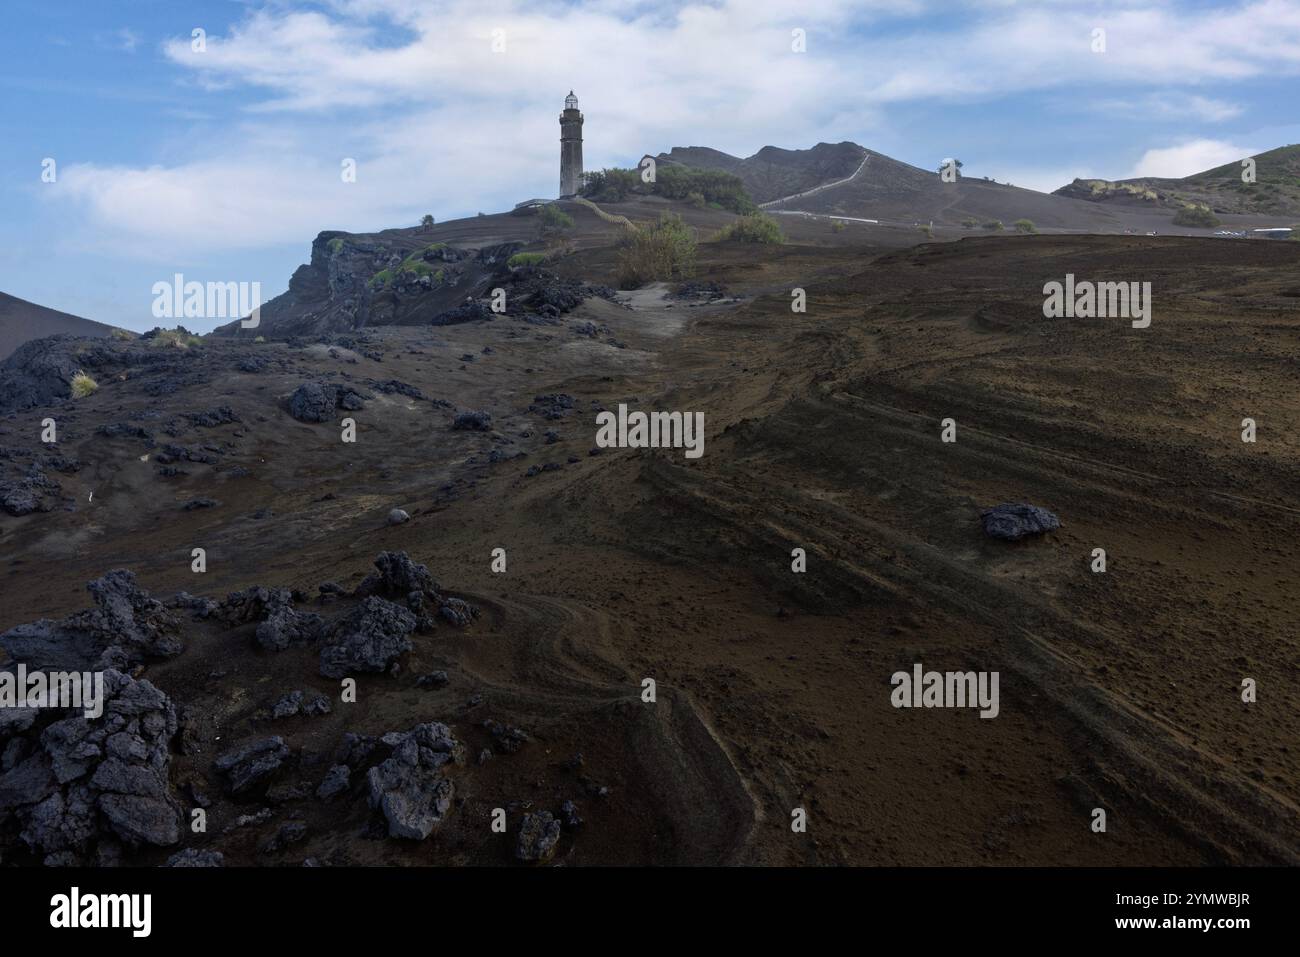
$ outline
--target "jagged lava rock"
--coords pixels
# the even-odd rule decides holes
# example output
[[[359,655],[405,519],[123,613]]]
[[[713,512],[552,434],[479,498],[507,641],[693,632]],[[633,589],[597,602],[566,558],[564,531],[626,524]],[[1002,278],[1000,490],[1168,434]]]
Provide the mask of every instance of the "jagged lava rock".
[[[388,670],[398,657],[413,648],[408,635],[416,628],[417,620],[409,611],[385,599],[372,595],[365,598],[358,607],[335,624],[331,630],[328,644],[322,648],[320,656],[320,672],[324,677],[341,678],[358,672],[383,672]]]
[[[1040,534],[1061,528],[1061,523],[1055,514],[1040,507],[1023,503],[1003,503],[980,513],[985,533],[991,537],[1008,541],[1016,541],[1028,536]]]

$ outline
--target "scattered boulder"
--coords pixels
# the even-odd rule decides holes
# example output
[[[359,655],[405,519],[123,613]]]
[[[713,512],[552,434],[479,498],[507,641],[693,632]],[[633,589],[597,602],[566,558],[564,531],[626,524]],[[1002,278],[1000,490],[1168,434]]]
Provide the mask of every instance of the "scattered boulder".
[[[225,424],[236,423],[241,421],[237,413],[230,406],[222,406],[196,413],[188,413],[185,417],[191,424],[197,427],[210,428]]]
[[[580,815],[579,809],[576,803],[571,800],[565,800],[561,807],[561,815],[565,826],[571,829],[582,826],[584,822]]]
[[[299,821],[289,821],[282,825],[274,836],[262,845],[261,850],[265,853],[274,853],[282,850],[292,844],[302,841],[307,835],[307,826],[305,822]]]
[[[336,410],[355,411],[364,408],[365,400],[372,397],[362,394],[350,386],[309,381],[301,384],[290,397],[288,405],[290,414],[299,421],[317,423],[331,421]]]
[[[331,710],[329,700],[323,695],[318,694],[308,700],[304,691],[296,690],[280,697],[272,707],[272,719],[281,719],[299,715],[310,716],[329,714]]]
[[[224,856],[220,851],[191,848],[187,848],[168,857],[165,867],[220,867],[224,865]]]
[[[516,857],[522,862],[545,862],[553,856],[560,837],[561,829],[560,822],[548,811],[524,814],[517,840]]]
[[[482,722],[482,727],[489,732],[494,741],[494,745],[498,752],[508,754],[516,753],[529,739],[527,733],[518,728],[506,725],[491,719],[487,719]]]
[[[1060,528],[1062,524],[1055,514],[1037,506],[1021,503],[1004,503],[982,512],[981,516],[984,532],[991,537],[1007,541],[1016,541],[1031,535],[1043,534]]]
[[[410,520],[410,516],[405,510],[398,508],[394,508],[388,513],[387,522],[390,525],[397,525],[402,524]]]
[[[289,413],[298,421],[319,423],[328,421],[332,418],[336,406],[335,395],[326,391],[319,382],[309,381],[301,384],[289,398]]]
[[[447,763],[463,763],[463,748],[445,724],[434,722],[417,726],[409,732],[385,735],[383,741],[393,747],[393,755],[369,771],[367,776],[370,806],[382,812],[387,822],[389,836],[418,840],[426,839],[449,813],[455,787],[442,770]]]
[[[237,797],[248,794],[265,782],[278,771],[289,756],[290,750],[280,736],[272,736],[228,752],[218,757],[214,765],[215,769],[227,779],[227,787],[230,794]]]
[[[452,430],[490,431],[492,427],[492,418],[489,412],[483,411],[470,411],[457,414],[453,419]]]
[[[347,790],[350,786],[350,779],[351,769],[345,764],[336,764],[331,767],[317,789],[316,796],[323,801],[328,801]]]
[[[439,606],[439,615],[446,621],[456,627],[467,627],[479,614],[479,608],[461,599],[453,598],[445,598]]]

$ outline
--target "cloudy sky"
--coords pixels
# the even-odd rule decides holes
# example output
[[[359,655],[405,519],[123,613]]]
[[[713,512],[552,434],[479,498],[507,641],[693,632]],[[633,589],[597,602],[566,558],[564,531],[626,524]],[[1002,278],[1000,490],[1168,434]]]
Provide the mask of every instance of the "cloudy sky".
[[[582,101],[586,166],[632,165],[644,153],[702,144],[745,157],[769,144],[793,149],[848,139],[927,169],[958,155],[964,173],[1049,191],[1079,176],[1184,175],[1300,139],[1294,96],[1300,67],[1300,0],[720,0],[678,3],[625,0],[5,0],[0,50],[0,291],[137,331],[153,327],[151,286],[180,272],[190,281],[261,281],[264,299],[280,292],[321,229],[367,230],[415,223],[426,211],[441,220],[503,209],[523,198],[554,195],[558,186],[558,112],[570,87]],[[55,160],[56,181],[41,180],[45,159]],[[348,158],[356,162],[355,183],[339,175]],[[806,50],[792,50],[794,30],[804,30]],[[1093,52],[1098,29],[1105,31],[1105,52]]]

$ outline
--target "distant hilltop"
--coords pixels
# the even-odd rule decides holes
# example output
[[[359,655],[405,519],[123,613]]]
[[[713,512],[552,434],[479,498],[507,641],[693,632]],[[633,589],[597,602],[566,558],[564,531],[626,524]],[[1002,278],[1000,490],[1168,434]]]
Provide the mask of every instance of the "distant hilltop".
[[[1253,171],[1241,160],[1182,178],[1145,177],[1113,181],[1094,179],[1078,179],[1054,191],[1054,195],[1099,203],[1178,209],[1201,205],[1216,214],[1228,214],[1300,217],[1300,145],[1289,145],[1242,159],[1253,161]],[[1244,175],[1254,179],[1249,183]]]

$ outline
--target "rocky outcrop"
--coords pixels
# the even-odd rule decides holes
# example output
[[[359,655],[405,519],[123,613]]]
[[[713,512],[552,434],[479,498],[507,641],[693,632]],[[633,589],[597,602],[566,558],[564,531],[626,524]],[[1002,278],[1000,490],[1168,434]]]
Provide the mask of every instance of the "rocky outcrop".
[[[4,774],[0,776],[0,820],[16,818],[21,842],[52,864],[78,864],[103,841],[113,839],[128,846],[176,844],[180,835],[180,808],[169,786],[170,743],[177,730],[177,715],[170,699],[148,681],[136,680],[113,669],[104,672],[104,698],[101,716],[92,719],[76,712],[39,727],[35,721],[18,737],[13,722],[6,729]]]
[[[392,755],[367,773],[370,806],[383,814],[391,837],[421,840],[427,838],[451,810],[454,786],[443,770],[450,763],[463,763],[464,749],[445,724],[435,722],[418,725],[409,732],[385,735],[382,742],[393,747]]]
[[[0,635],[0,644],[15,662],[21,662],[34,670],[85,670],[111,668],[125,670],[147,658],[174,656],[183,649],[179,634],[179,621],[159,602],[140,589],[131,571],[114,570],[87,585],[97,606],[56,622],[46,619],[18,626]]]
[[[353,674],[389,671],[401,655],[411,650],[410,634],[417,627],[417,620],[409,611],[385,599],[373,595],[363,599],[360,605],[331,628],[328,640],[320,655],[320,673],[325,677],[340,678]]]
[[[255,637],[258,644],[269,651],[282,651],[292,646],[313,642],[320,637],[323,625],[321,617],[313,613],[296,611],[293,593],[287,589],[254,586],[231,594],[217,606],[216,615],[226,624],[239,625],[256,621]]]
[[[317,423],[331,421],[338,411],[356,411],[363,408],[366,396],[347,386],[309,381],[301,384],[289,398],[288,407],[290,414],[299,421]]]

